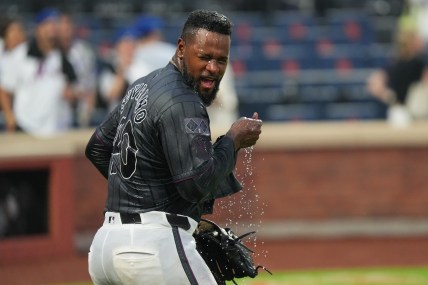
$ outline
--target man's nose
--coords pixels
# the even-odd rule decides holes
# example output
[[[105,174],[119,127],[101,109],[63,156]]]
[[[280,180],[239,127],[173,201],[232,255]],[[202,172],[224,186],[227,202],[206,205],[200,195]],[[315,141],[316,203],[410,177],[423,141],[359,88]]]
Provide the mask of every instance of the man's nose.
[[[206,67],[206,69],[212,73],[218,73],[219,71],[219,67],[218,63],[215,59],[211,59],[208,63]]]

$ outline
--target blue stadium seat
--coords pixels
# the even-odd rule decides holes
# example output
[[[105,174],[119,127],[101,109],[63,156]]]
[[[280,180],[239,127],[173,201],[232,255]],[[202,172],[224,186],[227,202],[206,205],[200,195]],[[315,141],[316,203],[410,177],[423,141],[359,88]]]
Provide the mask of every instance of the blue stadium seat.
[[[357,42],[364,43],[368,44],[374,42],[374,30],[372,21],[369,15],[365,13],[351,11],[348,13],[344,11],[339,12],[341,13],[330,13],[328,17],[328,22],[330,27],[329,32],[329,36],[332,40],[336,42],[347,43]]]
[[[266,103],[240,103],[238,107],[238,112],[240,117],[251,117],[254,112],[258,112],[259,116],[260,119],[264,120],[268,120],[267,115],[267,108],[272,104]]]
[[[258,26],[266,26],[266,18],[263,14],[255,12],[239,12],[235,13],[231,12],[226,15],[232,20],[232,21],[235,27],[240,25],[243,24],[248,24],[255,27]]]
[[[279,103],[283,101],[285,96],[284,91],[281,87],[277,87],[275,86],[271,87],[267,86],[260,86],[258,87],[251,87],[237,88],[237,93],[240,104],[268,104]]]
[[[340,95],[340,90],[337,85],[323,84],[322,85],[318,84],[308,84],[299,87],[298,92],[298,102],[302,103],[331,102],[335,102],[339,99]]]
[[[323,105],[319,104],[272,104],[267,108],[266,113],[266,120],[273,121],[306,121],[321,120],[324,118],[323,113]]]
[[[391,60],[393,59],[394,55],[394,47],[392,43],[390,44],[372,44],[367,47],[368,53],[368,57],[370,60],[370,67],[375,68],[382,68],[388,65]]]
[[[287,45],[284,45],[282,49],[282,54],[283,58],[303,59],[305,58],[312,59],[316,57],[316,51],[313,45],[309,44],[291,44]]]
[[[338,103],[334,103],[327,105],[325,111],[325,115],[327,120],[364,120],[383,119],[385,115],[385,109],[380,103],[372,101],[366,102],[354,102]]]
[[[271,59],[260,57],[253,57],[251,58],[246,60],[245,62],[247,70],[248,71],[281,71],[282,69],[282,64],[281,60],[275,59]]]
[[[344,101],[351,102],[372,101],[374,100],[373,96],[368,93],[365,82],[362,82],[358,83],[353,83],[339,84],[340,95],[340,99]]]
[[[303,13],[299,11],[280,11],[271,16],[268,20],[271,25],[274,26],[287,26],[298,23],[308,26],[314,25],[317,23],[316,22],[315,18],[311,15],[307,13]]]
[[[359,57],[352,58],[350,57],[332,57],[334,58],[328,57],[330,58],[319,58],[319,67],[325,69],[348,70],[358,68],[365,68],[369,66],[369,62],[368,59]]]

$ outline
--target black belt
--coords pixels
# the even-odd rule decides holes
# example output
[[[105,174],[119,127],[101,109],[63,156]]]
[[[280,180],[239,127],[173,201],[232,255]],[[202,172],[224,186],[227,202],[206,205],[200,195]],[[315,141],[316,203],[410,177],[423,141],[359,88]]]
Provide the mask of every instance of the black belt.
[[[171,226],[179,227],[187,231],[191,226],[189,221],[187,217],[181,216],[174,214],[166,213],[166,216],[168,221]],[[120,213],[122,224],[141,224],[141,217],[139,213]]]

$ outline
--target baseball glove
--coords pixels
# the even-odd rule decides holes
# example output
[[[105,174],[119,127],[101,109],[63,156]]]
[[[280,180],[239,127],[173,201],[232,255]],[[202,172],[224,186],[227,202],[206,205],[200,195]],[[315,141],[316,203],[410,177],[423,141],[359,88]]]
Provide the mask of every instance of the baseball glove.
[[[250,235],[255,233],[255,231],[249,232],[238,237],[228,228],[222,228],[210,220],[202,219],[199,223],[198,228],[194,235],[196,242],[196,248],[210,269],[219,285],[225,285],[227,280],[231,281],[235,284],[234,278],[238,278],[249,277],[253,278],[257,276],[259,268],[262,268],[271,274],[273,274],[263,266],[255,266],[252,257],[253,251],[243,244],[242,239]]]

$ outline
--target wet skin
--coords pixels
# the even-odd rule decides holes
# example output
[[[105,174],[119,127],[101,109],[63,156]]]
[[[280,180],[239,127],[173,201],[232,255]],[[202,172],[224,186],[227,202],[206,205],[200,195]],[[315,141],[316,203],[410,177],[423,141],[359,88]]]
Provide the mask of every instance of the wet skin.
[[[185,40],[179,38],[178,45],[178,62],[179,68],[182,72],[188,84],[199,94],[206,105],[210,105],[215,98],[221,80],[225,72],[228,63],[231,39],[230,36],[212,32],[200,28],[196,33]]]

